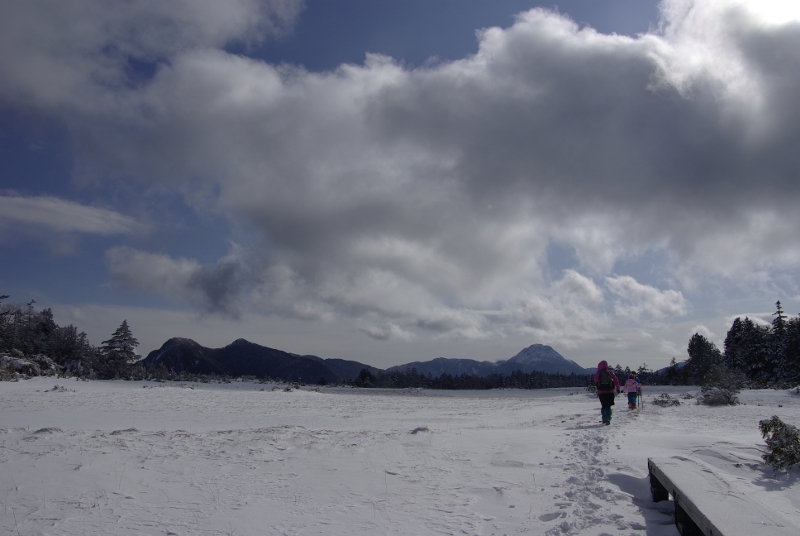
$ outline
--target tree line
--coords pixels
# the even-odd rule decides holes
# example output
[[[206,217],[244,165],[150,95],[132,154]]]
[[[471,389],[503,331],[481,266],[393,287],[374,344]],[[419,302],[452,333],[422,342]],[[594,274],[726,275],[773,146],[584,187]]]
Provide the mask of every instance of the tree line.
[[[624,368],[617,364],[613,369],[622,382],[633,372],[646,384],[700,385],[710,373],[719,374],[720,367],[742,377],[752,387],[791,386],[800,384],[800,316],[787,318],[778,300],[771,324],[759,323],[749,318],[736,318],[726,336],[723,351],[705,337],[696,332],[690,339],[687,348],[688,360],[680,364],[673,358],[671,365],[659,371],[651,371],[645,363],[637,369]],[[50,308],[36,312],[33,300],[25,304],[3,304],[9,296],[3,295],[0,299],[0,356],[7,365],[12,358],[35,357],[41,367],[57,367],[62,373],[92,379],[179,379],[167,370],[146,371],[139,361],[141,357],[134,352],[138,344],[125,319],[110,338],[97,347],[89,343],[87,335],[73,325],[62,327],[55,322]],[[585,387],[593,383],[593,374],[553,374],[537,371],[528,373],[516,371],[509,375],[492,374],[488,376],[443,374],[436,377],[411,369],[373,374],[364,368],[356,378],[344,383],[357,387],[453,389],[499,389],[503,388],[536,389],[564,387]],[[11,374],[7,368],[0,371],[0,376]]]
[[[800,316],[788,318],[778,300],[771,324],[763,324],[748,318],[737,317],[726,335],[723,352],[703,335],[696,333],[690,338],[687,348],[688,360],[680,363],[673,357],[670,366],[658,371],[651,371],[645,363],[637,369],[623,368],[618,364],[612,368],[622,383],[632,372],[646,385],[700,385],[717,381],[720,375],[735,383],[755,387],[792,387],[800,384]],[[518,371],[506,376],[496,374],[485,377],[464,374],[457,376],[446,374],[436,377],[420,374],[414,369],[374,375],[365,370],[349,384],[359,387],[376,387],[448,389],[480,389],[513,388],[532,389],[587,386],[593,383],[593,375],[564,375],[539,372],[525,373]]]
[[[723,351],[705,337],[696,332],[690,339],[687,350],[689,358],[681,370],[674,364],[670,367],[674,376],[684,382],[696,384],[700,383],[713,367],[723,367],[730,371],[741,375],[753,387],[790,387],[800,383],[800,315],[788,319],[778,300],[771,324],[760,324],[748,317],[735,319],[726,335]]]
[[[27,357],[22,366],[51,368],[55,366],[63,373],[85,378],[102,379],[135,378],[144,375],[144,369],[135,363],[141,358],[134,352],[138,342],[133,336],[125,319],[109,340],[103,341],[99,347],[90,344],[87,335],[71,324],[63,327],[55,323],[51,308],[35,311],[33,300],[23,305],[1,303],[10,296],[4,295],[0,297],[0,352],[5,353],[6,370],[0,372],[8,375],[12,360]]]
[[[585,388],[593,384],[594,374],[563,374],[534,371],[528,373],[517,370],[508,375],[496,374],[481,376],[470,374],[453,375],[445,373],[435,377],[430,374],[422,374],[413,367],[406,370],[398,370],[373,374],[366,369],[362,369],[358,376],[347,383],[355,387],[376,388],[417,388],[455,390],[522,389],[537,389],[573,387]],[[615,372],[623,383],[630,373],[635,373],[644,383],[654,383],[660,380],[661,375],[648,369],[645,363],[639,369],[633,370],[616,365]]]

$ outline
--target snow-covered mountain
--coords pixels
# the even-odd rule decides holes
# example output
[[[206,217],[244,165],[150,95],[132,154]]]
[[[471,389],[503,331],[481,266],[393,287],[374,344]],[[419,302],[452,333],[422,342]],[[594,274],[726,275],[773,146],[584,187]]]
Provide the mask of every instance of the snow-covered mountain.
[[[512,358],[495,362],[446,358],[442,357],[423,362],[417,361],[389,368],[387,372],[395,370],[407,371],[414,368],[420,373],[437,377],[444,373],[454,376],[460,376],[461,374],[476,375],[484,377],[494,374],[508,375],[518,370],[527,373],[537,371],[555,374],[588,374],[592,371],[582,367],[573,361],[566,359],[550,346],[538,344],[534,344],[524,349]]]

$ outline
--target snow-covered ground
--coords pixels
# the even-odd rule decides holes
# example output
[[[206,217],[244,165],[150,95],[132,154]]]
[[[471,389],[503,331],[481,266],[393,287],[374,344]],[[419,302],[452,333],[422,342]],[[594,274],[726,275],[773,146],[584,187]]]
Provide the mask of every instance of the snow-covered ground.
[[[800,525],[800,470],[777,474],[762,464],[758,421],[773,415],[800,426],[800,396],[790,391],[745,391],[742,406],[707,408],[686,397],[678,407],[662,408],[648,403],[662,391],[679,398],[697,390],[679,387],[645,387],[645,406],[631,413],[619,397],[611,427],[601,426],[597,399],[578,388],[534,391],[449,392],[329,389],[285,391],[260,383],[205,384],[132,382],[89,382],[49,378],[0,384],[0,532],[13,535],[60,534],[370,534],[549,534],[677,536],[670,514],[672,504],[651,502],[646,459],[655,456],[688,455],[711,465],[735,487]]]

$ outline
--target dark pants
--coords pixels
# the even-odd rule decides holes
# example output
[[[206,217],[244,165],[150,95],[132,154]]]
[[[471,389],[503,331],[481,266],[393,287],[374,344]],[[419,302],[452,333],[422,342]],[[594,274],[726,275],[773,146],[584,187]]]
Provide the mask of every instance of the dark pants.
[[[611,406],[615,405],[615,393],[604,393],[598,394],[601,404],[601,414],[603,422],[611,422],[612,412]]]
[[[609,408],[615,404],[615,393],[602,393],[597,396],[600,400],[602,408]]]

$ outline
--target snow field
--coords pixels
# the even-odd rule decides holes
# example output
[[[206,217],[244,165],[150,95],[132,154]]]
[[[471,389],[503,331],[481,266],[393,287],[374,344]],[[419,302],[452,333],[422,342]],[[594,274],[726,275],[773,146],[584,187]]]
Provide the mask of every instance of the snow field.
[[[284,391],[259,383],[191,384],[136,382],[85,382],[40,378],[14,383],[0,383],[0,530],[8,534],[305,534],[528,534],[676,536],[669,504],[650,501],[646,459],[650,456],[691,455],[715,467],[728,481],[793,521],[800,524],[800,471],[776,475],[762,464],[757,420],[775,415],[800,425],[800,396],[784,391],[754,391],[742,393],[743,406],[724,408],[699,406],[689,399],[670,409],[647,404],[633,413],[619,397],[611,427],[600,425],[598,400],[577,388],[537,391],[445,392],[332,389]],[[667,392],[679,397],[694,389],[650,387],[645,394]]]

